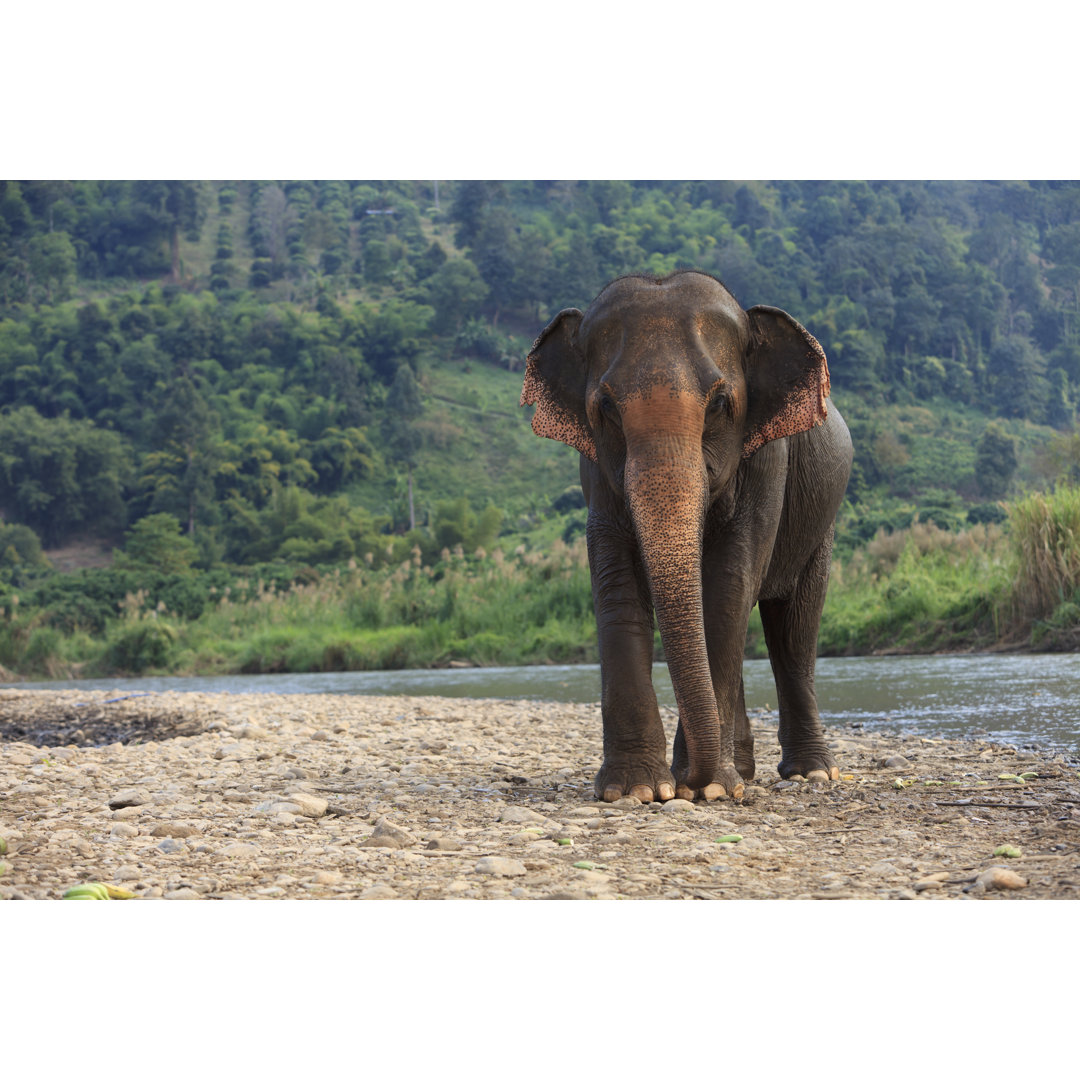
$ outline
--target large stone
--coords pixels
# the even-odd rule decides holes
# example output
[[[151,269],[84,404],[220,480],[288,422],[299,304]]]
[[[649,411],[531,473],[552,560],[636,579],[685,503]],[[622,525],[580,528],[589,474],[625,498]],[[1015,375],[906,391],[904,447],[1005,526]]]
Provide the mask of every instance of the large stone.
[[[987,890],[1016,890],[1024,888],[1028,885],[1027,880],[1012,870],[1001,866],[993,866],[980,874],[976,880],[976,888],[981,887]]]
[[[373,834],[361,843],[360,847],[382,847],[394,849],[399,849],[411,846],[416,843],[415,838],[407,830],[388,821],[385,817],[380,817],[377,822]]]
[[[299,811],[289,811],[294,813],[298,812],[306,817],[319,818],[325,815],[329,805],[326,799],[303,792],[291,792],[288,796],[289,801],[299,807]]]
[[[117,810],[129,807],[135,807],[143,805],[150,801],[150,796],[146,791],[135,788],[129,788],[119,792],[110,799],[108,803],[110,809]]]
[[[476,873],[502,877],[524,876],[527,871],[525,866],[521,861],[499,856],[487,856],[480,859],[474,867]]]
[[[377,885],[369,888],[360,893],[359,899],[366,900],[384,900],[396,899],[398,895],[392,887],[385,885]]]
[[[548,820],[542,815],[525,807],[517,806],[505,807],[499,816],[498,821],[502,823],[543,823]]]
[[[227,845],[220,849],[218,854],[230,857],[252,857],[258,855],[260,850],[258,846],[254,844],[246,842],[235,842]]]
[[[169,837],[181,839],[196,835],[200,832],[198,829],[192,826],[178,823],[164,822],[155,826],[150,834],[155,837]],[[121,826],[115,826],[114,831],[118,828]]]
[[[462,842],[456,839],[448,837],[440,837],[431,840],[427,845],[427,850],[440,851],[459,851],[463,850],[463,846]]]

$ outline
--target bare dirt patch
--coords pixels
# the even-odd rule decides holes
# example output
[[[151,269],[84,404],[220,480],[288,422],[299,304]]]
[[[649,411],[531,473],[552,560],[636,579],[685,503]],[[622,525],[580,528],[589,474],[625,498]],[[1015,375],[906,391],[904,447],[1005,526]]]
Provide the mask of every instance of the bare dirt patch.
[[[1075,760],[995,745],[834,728],[829,735],[846,779],[821,785],[778,780],[774,716],[753,716],[759,772],[742,803],[680,804],[596,803],[591,791],[600,751],[599,707],[518,701],[318,695],[164,693],[149,694],[0,690],[0,836],[8,841],[0,897],[55,898],[82,880],[119,884],[146,898],[749,898],[1041,899],[1080,897],[1080,780]]]
[[[92,540],[78,542],[43,552],[55,570],[62,573],[71,573],[82,569],[105,568],[112,565],[114,555],[112,544],[107,544],[101,541]]]

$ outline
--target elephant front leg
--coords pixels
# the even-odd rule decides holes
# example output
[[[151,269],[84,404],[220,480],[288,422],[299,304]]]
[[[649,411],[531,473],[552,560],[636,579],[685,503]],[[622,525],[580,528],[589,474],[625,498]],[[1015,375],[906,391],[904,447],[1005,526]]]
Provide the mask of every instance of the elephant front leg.
[[[794,591],[788,597],[759,601],[762,624],[778,694],[779,733],[782,755],[778,770],[783,780],[799,775],[809,780],[839,780],[839,766],[827,745],[817,706],[814,683],[817,636],[827,588],[832,536],[831,531],[801,573]]]
[[[728,796],[741,800],[746,784],[755,774],[753,739],[746,714],[742,670],[746,631],[758,581],[763,571],[759,552],[765,545],[748,542],[743,535],[722,531],[710,536],[703,560],[703,604],[704,626],[711,680],[720,722],[720,759],[711,785],[699,793],[706,799]],[[681,725],[676,736],[672,772],[680,776],[686,752]],[[688,797],[698,793],[679,790],[677,794]]]
[[[666,739],[652,682],[653,644],[652,608],[642,571],[630,546],[590,528],[589,548],[601,667],[604,762],[593,783],[597,799],[611,802],[629,794],[645,802],[671,800],[675,795],[675,783],[666,759]]]

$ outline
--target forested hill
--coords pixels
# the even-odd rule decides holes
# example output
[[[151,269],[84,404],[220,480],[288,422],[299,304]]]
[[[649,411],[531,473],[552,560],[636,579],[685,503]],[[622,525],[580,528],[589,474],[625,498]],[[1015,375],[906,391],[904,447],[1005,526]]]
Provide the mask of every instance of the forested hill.
[[[996,499],[1075,467],[1077,440],[1070,437],[1080,396],[1080,184],[1068,182],[177,182],[5,181],[0,189],[0,568],[35,562],[37,537],[49,549],[92,536],[120,545],[126,529],[147,516],[169,513],[198,546],[198,565],[275,560],[316,563],[383,558],[395,534],[427,551],[452,542],[490,545],[499,530],[525,530],[560,512],[573,533],[575,454],[532,436],[516,400],[527,346],[549,317],[565,305],[585,306],[606,280],[620,274],[697,267],[720,276],[744,306],[765,302],[788,310],[820,339],[829,358],[835,394],[856,438],[856,465],[839,532],[844,545],[922,517],[951,528],[1000,515]]]

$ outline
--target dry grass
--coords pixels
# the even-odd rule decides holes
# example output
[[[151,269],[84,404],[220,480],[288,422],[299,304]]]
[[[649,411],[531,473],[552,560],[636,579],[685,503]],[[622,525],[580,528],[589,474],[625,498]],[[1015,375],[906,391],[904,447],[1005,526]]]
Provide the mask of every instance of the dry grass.
[[[1029,619],[1049,618],[1059,605],[1069,602],[1080,587],[1080,487],[1066,485],[1049,494],[1033,494],[1010,505],[1008,509],[1011,539],[1019,564],[1014,596],[1019,611]]]

